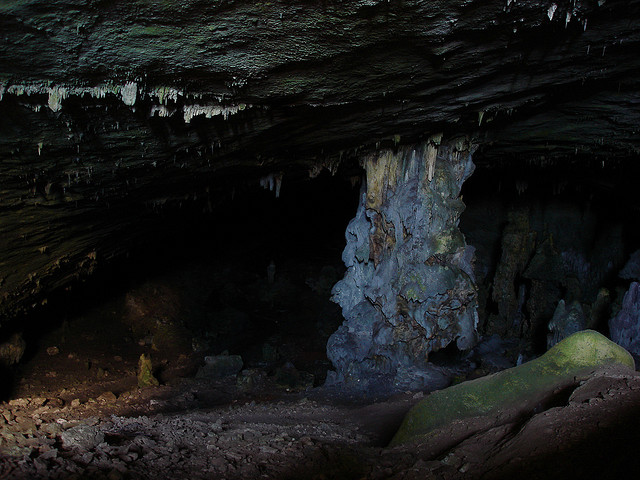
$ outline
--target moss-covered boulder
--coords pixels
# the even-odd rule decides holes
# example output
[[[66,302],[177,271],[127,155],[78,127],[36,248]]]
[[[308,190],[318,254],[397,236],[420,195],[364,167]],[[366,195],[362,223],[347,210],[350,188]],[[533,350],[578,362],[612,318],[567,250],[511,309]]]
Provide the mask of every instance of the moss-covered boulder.
[[[459,384],[431,394],[411,409],[391,442],[392,446],[414,441],[436,440],[444,427],[456,421],[463,421],[480,426],[483,422],[471,421],[479,417],[490,416],[500,413],[500,421],[507,422],[534,410],[557,393],[574,385],[596,368],[610,364],[620,364],[635,369],[634,360],[628,352],[599,333],[591,330],[584,330],[564,339],[542,356],[525,364],[488,376]]]

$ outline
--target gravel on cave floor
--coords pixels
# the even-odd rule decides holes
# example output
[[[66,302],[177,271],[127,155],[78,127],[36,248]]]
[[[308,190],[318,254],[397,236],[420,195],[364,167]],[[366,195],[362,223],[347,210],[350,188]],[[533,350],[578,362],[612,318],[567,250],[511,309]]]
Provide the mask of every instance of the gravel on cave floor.
[[[472,422],[455,422],[447,427],[454,435],[466,429],[470,432],[460,443],[442,450],[421,443],[385,448],[406,411],[424,395],[420,393],[406,393],[375,401],[348,397],[319,388],[292,392],[267,382],[262,387],[248,392],[238,388],[234,377],[214,381],[187,377],[159,387],[135,388],[118,394],[108,391],[83,401],[66,401],[59,395],[19,397],[0,405],[0,478],[17,479],[61,478],[150,479],[260,479],[369,479],[538,478],[629,478],[629,469],[637,473],[638,428],[640,421],[640,376],[633,371],[610,367],[596,372],[572,393],[570,400],[511,423],[504,423],[498,413],[489,428],[474,432]]]

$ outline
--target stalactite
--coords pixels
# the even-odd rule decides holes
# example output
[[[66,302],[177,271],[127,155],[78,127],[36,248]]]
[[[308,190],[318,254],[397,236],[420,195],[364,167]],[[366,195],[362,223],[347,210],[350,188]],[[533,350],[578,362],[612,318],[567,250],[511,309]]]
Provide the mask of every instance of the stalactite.
[[[0,102],[6,94],[18,96],[27,95],[48,94],[47,106],[55,113],[61,110],[63,100],[73,96],[81,97],[87,94],[93,98],[101,99],[109,95],[117,96],[126,106],[134,107],[138,99],[142,97],[157,98],[159,105],[151,105],[150,112],[151,118],[157,114],[161,117],[171,116],[176,110],[167,107],[168,101],[177,102],[180,97],[185,95],[183,91],[169,86],[160,86],[149,89],[146,93],[134,80],[123,84],[114,84],[108,83],[90,87],[62,85],[52,86],[41,83],[8,85],[0,82]],[[230,105],[226,106],[218,103],[210,104],[186,104],[182,109],[183,116],[185,123],[189,123],[195,116],[204,115],[207,119],[216,116],[221,116],[226,120],[233,115],[251,106],[244,104]],[[189,96],[201,99],[202,95],[193,94]],[[217,98],[218,102],[223,98]]]
[[[133,106],[135,103],[137,98],[138,88],[137,83],[133,82],[128,82],[122,87],[120,92],[123,103],[128,106]]]
[[[48,89],[48,106],[53,112],[57,112],[61,109],[62,105],[62,100],[66,99],[69,93],[67,89],[63,87],[54,87]]]
[[[226,121],[230,115],[233,115],[245,109],[248,106],[243,104],[229,106],[213,105],[201,105],[195,104],[193,105],[185,105],[183,109],[184,119],[185,123],[190,123],[191,119],[202,114],[207,118],[211,118],[215,116],[222,116]]]
[[[260,179],[260,185],[265,189],[267,189],[275,193],[276,198],[279,198],[282,182],[283,175],[281,172],[274,174],[270,174]]]

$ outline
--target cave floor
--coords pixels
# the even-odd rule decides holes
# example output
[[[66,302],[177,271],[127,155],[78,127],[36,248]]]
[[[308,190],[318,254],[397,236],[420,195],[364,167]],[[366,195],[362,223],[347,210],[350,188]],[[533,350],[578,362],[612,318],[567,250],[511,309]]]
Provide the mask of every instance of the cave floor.
[[[194,283],[180,287],[177,282],[158,282],[129,291],[129,297],[110,300],[88,315],[72,318],[40,337],[38,343],[18,369],[16,383],[7,402],[0,403],[0,479],[255,479],[461,479],[637,478],[640,468],[636,450],[640,444],[640,373],[611,367],[594,372],[589,379],[561,400],[514,422],[509,412],[499,412],[490,422],[469,420],[454,422],[438,437],[463,439],[453,443],[422,442],[390,448],[386,447],[407,411],[426,394],[408,392],[380,398],[365,397],[323,387],[313,386],[308,381],[283,383],[263,359],[278,352],[280,364],[290,361],[308,373],[319,364],[317,349],[326,339],[314,343],[300,338],[296,349],[291,346],[295,341],[280,336],[260,344],[252,364],[252,349],[242,352],[253,374],[241,382],[235,375],[216,379],[196,376],[206,353],[189,346],[156,349],[141,332],[133,333],[131,311],[151,313],[160,319],[173,315],[167,304],[147,303],[148,297],[180,298],[184,311],[197,312],[183,292],[197,293]],[[289,276],[270,286],[255,276],[255,296],[266,299],[245,309],[261,320],[277,313],[284,318],[301,319],[299,309],[281,302],[281,298],[304,298],[306,306],[311,299]],[[160,385],[140,388],[137,384],[138,357],[143,353],[151,353]],[[225,319],[219,326],[230,329],[239,315],[217,308],[216,318]],[[319,288],[323,275],[300,280]],[[299,328],[324,327],[311,318]],[[236,290],[216,289],[227,300]],[[245,272],[235,285],[250,285]],[[247,289],[240,296],[248,299]]]
[[[18,394],[0,406],[0,478],[19,479],[57,478],[92,479],[246,479],[261,478],[284,479],[374,479],[611,478],[637,478],[640,468],[637,455],[640,421],[640,375],[628,369],[609,367],[597,371],[573,391],[570,398],[511,423],[501,419],[513,417],[504,411],[494,417],[489,428],[477,429],[473,420],[459,421],[445,427],[451,438],[463,438],[452,446],[424,442],[390,448],[385,447],[409,408],[423,397],[424,393],[405,393],[382,399],[356,398],[323,388],[288,389],[269,378],[251,390],[239,385],[234,376],[214,380],[183,375],[191,368],[188,361],[165,371],[165,383],[161,386],[137,388],[131,360],[121,359],[126,380],[114,381],[115,371],[89,382],[86,378],[92,368],[83,367],[85,381],[70,383],[74,371],[46,378],[44,383],[18,387]],[[51,372],[60,370],[54,361],[39,366]]]

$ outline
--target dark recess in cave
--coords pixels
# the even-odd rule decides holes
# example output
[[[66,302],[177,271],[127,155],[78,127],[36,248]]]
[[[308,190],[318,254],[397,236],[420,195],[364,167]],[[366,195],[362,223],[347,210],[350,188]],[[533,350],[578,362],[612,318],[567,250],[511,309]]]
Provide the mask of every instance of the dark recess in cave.
[[[610,301],[598,315],[588,320],[588,326],[607,334],[607,322],[628,287],[628,283],[617,276],[620,270],[640,243],[640,232],[638,227],[639,206],[634,194],[634,180],[640,173],[636,163],[582,158],[562,162],[543,159],[524,163],[513,159],[506,159],[499,163],[484,161],[483,151],[478,151],[474,158],[478,168],[463,187],[462,196],[467,208],[461,219],[461,229],[468,243],[477,247],[475,270],[482,301],[479,308],[481,333],[522,337],[535,356],[547,350],[547,327],[559,300],[577,301],[583,305],[587,317],[601,289],[606,289]],[[516,328],[511,324],[512,318],[498,318],[510,309],[494,294],[497,276],[508,277],[514,296],[509,302],[520,302],[519,308],[522,324]],[[506,247],[517,250],[502,258]],[[513,245],[518,241],[522,242],[517,248]],[[543,306],[541,296],[547,297]],[[517,238],[506,239],[509,234]]]
[[[322,382],[328,366],[325,351],[326,340],[341,322],[340,308],[329,301],[331,287],[344,273],[341,257],[346,226],[356,209],[360,184],[358,177],[348,178],[323,172],[316,178],[289,182],[284,177],[278,198],[269,188],[262,188],[257,180],[210,186],[217,196],[204,194],[180,206],[172,203],[149,207],[154,210],[142,241],[132,248],[125,259],[102,265],[93,276],[70,289],[50,296],[47,303],[29,316],[15,319],[4,332],[22,331],[28,347],[21,363],[28,365],[63,329],[72,334],[75,324],[95,325],[97,341],[106,352],[114,344],[138,353],[140,338],[153,333],[153,327],[130,311],[142,302],[143,316],[179,327],[175,345],[167,345],[152,354],[167,361],[180,354],[198,357],[226,352],[243,357],[245,367],[258,366],[270,371],[289,362],[314,373],[316,386]],[[99,323],[115,321],[102,313],[114,309],[123,328],[106,328]],[[20,366],[15,371],[17,379],[31,369]],[[268,277],[270,264],[276,268],[271,282]],[[30,323],[30,329],[21,329],[25,321]],[[193,344],[184,340],[184,336],[193,338]],[[4,397],[12,393],[5,388]]]

